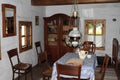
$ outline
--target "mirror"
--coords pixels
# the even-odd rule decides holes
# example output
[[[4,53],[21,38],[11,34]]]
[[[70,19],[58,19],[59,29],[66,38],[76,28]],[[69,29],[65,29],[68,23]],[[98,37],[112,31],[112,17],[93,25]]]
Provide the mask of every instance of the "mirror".
[[[14,36],[16,35],[16,6],[9,4],[2,4],[2,13],[3,21],[2,19],[3,23],[3,37]]]

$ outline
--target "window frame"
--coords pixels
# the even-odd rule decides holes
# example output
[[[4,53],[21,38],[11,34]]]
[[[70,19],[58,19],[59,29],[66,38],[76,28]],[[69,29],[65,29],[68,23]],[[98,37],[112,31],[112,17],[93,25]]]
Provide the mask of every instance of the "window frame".
[[[95,37],[96,35],[100,35],[105,36],[106,35],[106,20],[104,19],[87,19],[89,20],[85,20],[84,34],[85,35],[92,35],[87,33],[88,31],[87,24],[90,23],[94,24],[98,23],[102,23],[103,25],[102,30],[102,34],[96,34],[96,26],[94,26],[94,32],[93,33],[95,34],[91,34],[94,36],[94,40],[95,42]],[[96,47],[96,50],[105,50],[105,45],[104,45],[101,47]],[[103,43],[105,44],[105,37],[103,39]],[[84,40],[86,40],[86,36],[84,36]]]
[[[28,21],[19,21],[19,51],[22,52],[32,49],[32,22]],[[25,25],[26,27],[25,32],[26,32],[26,35],[23,36],[21,30],[22,25]],[[25,39],[26,45],[27,46],[23,48],[22,43],[22,38],[25,37],[26,37],[26,41]],[[30,41],[29,44],[30,45],[27,45],[28,43],[28,36],[30,40],[29,41]],[[30,31],[26,31],[27,30],[29,30],[26,28],[29,28]],[[29,34],[27,33],[30,32]],[[30,37],[31,37],[31,38],[30,39]]]

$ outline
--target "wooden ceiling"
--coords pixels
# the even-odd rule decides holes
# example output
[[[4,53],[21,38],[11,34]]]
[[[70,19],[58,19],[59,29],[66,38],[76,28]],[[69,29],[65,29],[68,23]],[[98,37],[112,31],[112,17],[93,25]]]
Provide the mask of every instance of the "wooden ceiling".
[[[66,5],[73,4],[73,1],[75,0],[31,0],[31,4],[35,6],[46,6],[59,5]],[[120,2],[120,0],[78,0],[78,4],[86,4],[99,3],[116,3]]]

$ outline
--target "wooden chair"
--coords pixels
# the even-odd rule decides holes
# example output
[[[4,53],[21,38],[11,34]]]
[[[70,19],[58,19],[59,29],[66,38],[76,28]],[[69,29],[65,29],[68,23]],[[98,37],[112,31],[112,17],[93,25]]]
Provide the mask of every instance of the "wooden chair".
[[[43,80],[47,80],[45,79],[49,80],[52,74],[52,69],[48,62],[47,54],[45,50],[44,53],[42,50],[40,41],[36,42],[35,41],[35,45],[38,56],[38,60],[40,64],[44,64],[45,62],[45,65],[46,69],[42,72]],[[39,54],[39,48],[41,52]]]
[[[110,57],[106,54],[105,53],[105,57],[101,68],[100,71],[96,72],[95,70],[95,80],[104,80],[105,72],[107,68]]]
[[[119,42],[117,38],[113,38],[112,47],[112,62],[115,68],[115,69],[117,76],[120,76],[118,75],[119,73],[119,67],[120,63],[119,58],[119,50],[120,52],[119,48],[120,50],[119,46]],[[120,77],[118,77],[118,78],[119,78]]]
[[[45,63],[45,65],[46,69],[42,72],[43,78],[43,80],[49,80],[51,78],[52,74],[52,68],[49,64],[48,62],[46,50],[44,53],[41,54],[45,54],[41,56],[44,57],[43,62],[41,63]]]
[[[78,66],[77,64],[77,66],[73,65],[67,65],[56,63],[57,71],[57,76],[58,74],[57,79],[60,80],[89,80],[89,78],[87,79],[80,79],[81,71],[81,65]],[[61,74],[64,75],[77,76],[76,78],[67,78],[60,76]]]
[[[83,47],[82,50],[88,51],[94,53],[95,53],[95,47],[96,47],[94,43],[91,41],[86,41],[83,43]]]
[[[35,42],[35,46],[38,58],[38,64],[42,62],[42,58],[43,58],[41,53],[44,51],[42,51],[41,42],[39,41],[37,42]]]
[[[16,80],[14,78],[14,74],[17,73],[18,75],[18,79],[20,79],[20,75],[23,74],[25,75],[25,80],[27,80],[27,73],[31,71],[31,80],[33,80],[32,73],[32,64],[25,63],[21,62],[20,61],[18,54],[17,48],[13,49],[12,49],[8,51],[7,50],[8,55],[12,68],[13,75],[12,80]],[[13,59],[15,59],[14,62],[13,63]],[[14,58],[18,58],[16,59]],[[16,63],[14,63],[15,61]],[[16,62],[16,61],[17,61],[18,62]]]

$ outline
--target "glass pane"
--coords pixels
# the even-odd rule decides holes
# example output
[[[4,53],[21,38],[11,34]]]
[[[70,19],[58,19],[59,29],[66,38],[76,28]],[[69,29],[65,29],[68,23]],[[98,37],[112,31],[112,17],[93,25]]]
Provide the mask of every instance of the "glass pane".
[[[57,42],[49,42],[48,45],[52,46],[56,46],[57,44]]]
[[[30,34],[30,27],[27,27],[27,33],[26,31],[28,37]]]
[[[22,25],[21,28],[21,35],[25,35],[26,26],[24,25]]]
[[[103,47],[104,45],[104,41],[103,36],[98,36],[86,35],[86,39],[87,41],[91,41],[95,42],[97,48],[98,47]]]
[[[52,33],[56,34],[57,32],[57,26],[50,25],[49,27],[48,25],[48,33]]]
[[[50,20],[52,21],[48,22],[47,26],[48,24],[48,33],[57,33],[57,24],[56,26],[57,22],[56,20]]]
[[[93,41],[94,43],[94,36],[92,35],[86,35],[86,39],[87,37],[86,41]]]
[[[96,36],[96,42],[95,40],[96,47],[103,47],[104,45],[104,43],[103,36]]]
[[[57,23],[57,21],[55,20],[50,20],[52,21],[48,22],[48,25],[56,25]]]
[[[30,35],[27,39],[27,45],[30,46],[31,46],[31,37]]]
[[[26,43],[25,42],[25,37],[22,37],[22,41],[21,44],[22,42],[22,47],[25,47]]]
[[[65,19],[63,21],[63,25],[70,25],[70,24],[69,20]]]
[[[58,39],[56,34],[49,34],[48,37],[48,45],[57,45],[57,41]]]
[[[30,36],[30,45],[32,45],[32,36]]]
[[[57,35],[55,34],[49,34],[48,37],[48,41],[56,41],[57,39]]]
[[[102,23],[97,23],[96,26],[96,34],[102,34],[102,27],[103,27]]]
[[[31,37],[32,33],[32,27],[30,26],[28,27],[29,33],[28,33]]]
[[[89,23],[87,27],[88,27],[88,34],[94,34],[94,24],[93,23]]]

